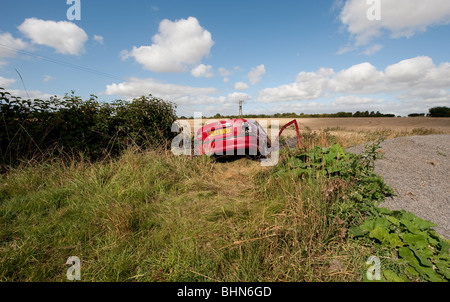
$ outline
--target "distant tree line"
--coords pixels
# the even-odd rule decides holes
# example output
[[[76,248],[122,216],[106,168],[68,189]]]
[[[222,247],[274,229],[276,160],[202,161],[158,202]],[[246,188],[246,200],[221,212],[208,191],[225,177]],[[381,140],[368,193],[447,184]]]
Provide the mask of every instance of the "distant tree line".
[[[357,111],[353,113],[351,112],[346,112],[315,114],[308,114],[302,113],[298,114],[294,112],[290,113],[278,113],[270,115],[264,114],[251,114],[243,115],[242,118],[252,119],[263,118],[341,118],[364,117],[395,117],[395,114],[385,114],[378,112],[370,111]],[[450,108],[446,107],[435,107],[430,109],[428,114],[424,113],[412,113],[407,116],[409,117],[450,117]],[[237,115],[222,115],[218,112],[216,115],[209,117],[203,116],[204,119],[228,119],[241,118]],[[179,119],[193,119],[194,117],[179,116]]]
[[[298,114],[294,112],[290,113],[278,113],[270,115],[264,114],[247,114],[242,116],[242,118],[295,118],[341,118],[364,117],[395,117],[395,114],[385,114],[378,112],[370,111],[356,111],[355,113],[349,112],[328,113],[318,114],[308,114],[302,113]],[[222,115],[218,112],[215,116],[209,117],[204,116],[203,118],[208,118],[215,119],[226,118],[230,119],[235,118],[239,118],[239,115]],[[179,119],[194,119],[191,117],[180,116]]]

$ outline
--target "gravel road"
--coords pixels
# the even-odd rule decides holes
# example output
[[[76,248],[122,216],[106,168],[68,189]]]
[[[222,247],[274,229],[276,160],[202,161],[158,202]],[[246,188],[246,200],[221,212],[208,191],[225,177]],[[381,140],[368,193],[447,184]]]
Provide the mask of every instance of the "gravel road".
[[[390,197],[380,206],[395,210],[405,210],[413,213],[417,216],[433,222],[439,226],[434,229],[446,239],[450,239],[450,135],[438,135],[403,137],[387,140],[381,143],[381,149],[385,157],[376,161],[375,166],[375,172],[383,177],[386,183],[395,190],[398,196]],[[364,150],[364,146],[356,146],[348,149],[349,152],[358,153]]]

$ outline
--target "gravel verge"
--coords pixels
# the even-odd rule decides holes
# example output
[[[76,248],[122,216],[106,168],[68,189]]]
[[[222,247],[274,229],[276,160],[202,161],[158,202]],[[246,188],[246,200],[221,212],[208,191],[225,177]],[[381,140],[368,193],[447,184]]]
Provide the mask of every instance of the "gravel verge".
[[[394,189],[397,196],[389,197],[379,206],[395,210],[405,210],[413,213],[417,216],[439,225],[434,228],[443,238],[450,239],[450,134],[440,135],[402,137],[386,140],[380,144],[384,157],[375,162],[375,173],[383,177],[387,185]],[[364,146],[356,146],[347,149],[347,151],[358,154],[364,150]]]

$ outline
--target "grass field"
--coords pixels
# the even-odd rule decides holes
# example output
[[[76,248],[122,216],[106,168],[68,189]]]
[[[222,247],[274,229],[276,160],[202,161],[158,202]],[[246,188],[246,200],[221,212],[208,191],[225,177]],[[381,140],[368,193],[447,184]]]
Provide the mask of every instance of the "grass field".
[[[67,260],[71,255],[81,258],[81,280],[86,281],[351,281],[363,281],[366,267],[365,262],[370,255],[382,255],[384,268],[394,266],[396,256],[385,249],[370,242],[350,240],[347,235],[348,227],[364,218],[354,210],[355,203],[349,197],[355,184],[326,176],[298,179],[290,172],[279,176],[272,167],[261,167],[260,163],[246,158],[224,163],[215,162],[207,157],[176,156],[162,149],[143,151],[131,149],[121,157],[93,163],[87,161],[51,159],[45,162],[25,164],[0,178],[0,281],[66,281]],[[325,120],[328,124],[321,129],[325,119],[299,120],[306,149],[316,146],[329,147],[336,142],[345,146],[363,143],[375,138],[421,134],[448,133],[450,119],[432,120],[418,118],[414,124],[403,123],[403,119],[368,119],[360,119],[368,128],[358,128],[358,119]],[[388,123],[392,120],[399,123],[397,129],[376,125],[374,129],[370,128],[371,123]],[[281,162],[287,159],[300,150],[288,150],[281,153]],[[350,140],[348,134],[357,134]]]

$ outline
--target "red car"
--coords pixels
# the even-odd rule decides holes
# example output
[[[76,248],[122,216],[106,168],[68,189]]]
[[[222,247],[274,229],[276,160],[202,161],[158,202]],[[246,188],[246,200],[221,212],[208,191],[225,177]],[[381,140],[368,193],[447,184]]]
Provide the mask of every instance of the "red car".
[[[209,155],[222,156],[246,155],[255,156],[260,155],[267,156],[276,148],[277,144],[272,145],[271,141],[264,129],[259,123],[253,120],[241,119],[230,119],[208,124],[204,126],[197,131],[195,146],[196,155],[201,155],[205,154]],[[283,130],[290,125],[295,124],[297,132],[297,144],[300,145],[300,136],[297,121],[295,119],[282,127],[275,142],[276,144]]]

